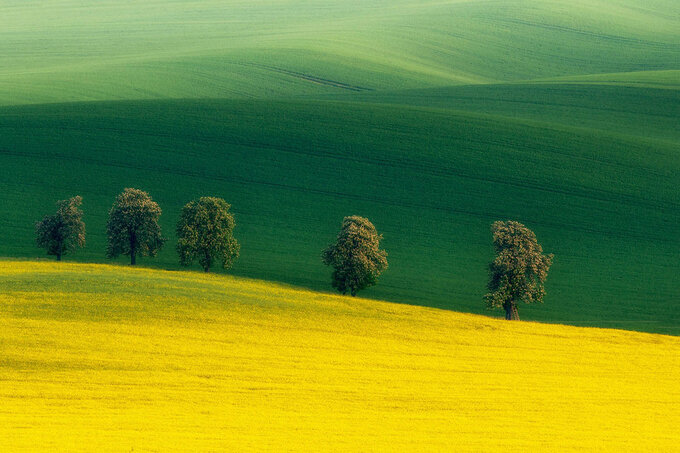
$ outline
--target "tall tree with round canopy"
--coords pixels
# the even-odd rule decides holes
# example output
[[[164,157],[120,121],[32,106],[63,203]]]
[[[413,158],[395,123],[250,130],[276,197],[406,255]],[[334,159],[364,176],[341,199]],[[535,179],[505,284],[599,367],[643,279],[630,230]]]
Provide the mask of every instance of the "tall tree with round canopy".
[[[130,264],[135,266],[137,255],[154,257],[164,244],[165,240],[161,234],[161,228],[158,221],[162,211],[158,204],[152,200],[148,193],[134,188],[127,188],[117,196],[109,214],[109,219],[107,225],[107,235],[108,239],[107,252],[107,257],[114,258],[122,254],[130,256]]]
[[[205,272],[209,272],[211,267],[215,262],[225,269],[229,269],[238,257],[240,247],[233,235],[235,224],[234,217],[229,211],[230,206],[224,199],[212,197],[202,197],[186,204],[182,209],[177,227],[178,244],[177,249],[182,265],[187,266],[197,260]]]
[[[85,245],[85,225],[82,219],[83,213],[79,208],[82,203],[82,197],[76,196],[66,200],[61,200],[57,202],[57,211],[55,214],[46,216],[40,221],[36,223],[36,241],[38,246],[46,249],[48,255],[55,255],[57,261],[61,261],[62,256],[76,249]]]
[[[323,251],[322,256],[323,263],[333,267],[332,285],[345,295],[349,291],[353,297],[360,290],[376,284],[379,276],[388,267],[387,258],[387,253],[379,248],[379,243],[382,238],[377,232],[376,228],[368,219],[358,216],[344,217],[336,242]]]
[[[506,314],[505,318],[509,320],[519,320],[517,305],[520,301],[527,303],[542,303],[545,295],[544,284],[553,260],[553,254],[545,255],[533,231],[517,221],[498,221],[493,223],[491,228],[496,256],[489,266],[490,279],[488,285],[489,292],[484,297],[488,308],[503,308]]]

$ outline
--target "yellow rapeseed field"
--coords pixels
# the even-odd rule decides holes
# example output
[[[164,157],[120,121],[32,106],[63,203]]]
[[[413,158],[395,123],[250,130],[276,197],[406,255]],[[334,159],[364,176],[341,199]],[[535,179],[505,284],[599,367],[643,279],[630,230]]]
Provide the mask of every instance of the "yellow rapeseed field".
[[[680,451],[680,338],[624,331],[519,322],[312,292],[270,283],[224,276],[82,264],[0,261],[0,452],[46,451],[157,452],[182,451],[546,451]]]

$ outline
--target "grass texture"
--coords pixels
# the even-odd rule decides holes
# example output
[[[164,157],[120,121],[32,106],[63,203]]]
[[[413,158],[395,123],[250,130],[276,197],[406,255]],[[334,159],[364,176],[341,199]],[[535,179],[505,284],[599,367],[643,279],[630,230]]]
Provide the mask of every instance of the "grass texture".
[[[377,287],[364,293],[369,297],[482,313],[487,264],[492,258],[489,224],[498,219],[517,219],[535,230],[546,251],[556,255],[545,306],[520,309],[525,318],[583,325],[598,325],[678,334],[677,284],[680,249],[677,239],[680,211],[677,129],[670,128],[680,105],[676,90],[664,96],[649,88],[597,86],[540,86],[531,102],[528,87],[486,87],[487,96],[470,94],[469,89],[439,90],[451,96],[401,96],[404,103],[416,98],[425,105],[392,105],[387,94],[372,102],[183,100],[179,101],[137,101],[8,107],[0,109],[0,162],[5,170],[0,235],[10,239],[0,244],[0,256],[43,256],[34,244],[33,223],[52,208],[55,199],[82,194],[89,245],[68,259],[103,261],[106,217],[114,196],[127,186],[147,190],[165,211],[160,221],[170,242],[157,259],[142,261],[148,265],[177,268],[173,233],[181,205],[201,195],[221,196],[233,205],[242,255],[232,271],[238,275],[291,283],[317,289],[329,289],[330,273],[320,262],[320,251],[334,239],[343,216],[356,214],[370,218],[382,234],[391,265]],[[519,98],[526,107],[524,117],[511,115]],[[464,112],[436,103],[466,104]]]
[[[84,264],[1,261],[0,266],[0,344],[3,350],[0,365],[0,442],[4,451],[303,451],[641,451],[671,451],[678,446],[680,342],[679,338],[614,330],[500,321],[481,316],[325,294],[243,278]]]
[[[680,69],[680,6],[676,0],[591,0],[587,1],[539,0],[446,0],[442,1],[388,0],[320,0],[216,1],[126,0],[25,2],[12,0],[0,4],[3,38],[0,42],[0,104],[126,99],[175,98],[272,97],[511,81],[541,78]]]
[[[489,226],[495,220],[515,219],[535,230],[545,249],[557,257],[548,282],[546,306],[522,308],[524,319],[680,334],[677,276],[680,272],[680,145],[680,4],[675,0],[481,0],[217,1],[125,0],[29,2],[10,0],[0,4],[0,257],[39,257],[33,236],[33,223],[52,210],[56,199],[82,194],[88,231],[88,247],[66,259],[103,261],[105,219],[114,196],[127,186],[147,190],[165,209],[161,223],[170,242],[158,259],[143,264],[177,269],[173,233],[181,205],[198,196],[221,196],[233,205],[242,252],[234,274],[327,290],[330,272],[320,264],[319,252],[332,241],[344,215],[369,217],[384,235],[391,268],[367,297],[481,313],[487,265],[492,255]]]

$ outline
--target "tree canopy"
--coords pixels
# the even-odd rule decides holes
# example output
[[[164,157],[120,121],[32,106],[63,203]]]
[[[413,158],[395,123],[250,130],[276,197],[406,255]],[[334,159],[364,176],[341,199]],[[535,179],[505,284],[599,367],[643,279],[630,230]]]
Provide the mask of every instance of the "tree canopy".
[[[520,300],[526,303],[542,303],[545,295],[544,283],[553,260],[553,254],[544,255],[542,247],[537,241],[535,233],[519,222],[513,221],[496,221],[492,225],[493,242],[496,256],[489,266],[490,279],[488,285],[489,292],[484,296],[488,308],[503,308],[506,313],[506,319],[519,319],[517,304]]]
[[[82,197],[76,196],[66,200],[61,200],[57,202],[57,211],[55,214],[46,216],[40,221],[36,223],[36,241],[38,246],[47,250],[47,254],[56,256],[57,261],[61,260],[62,256],[76,249],[85,245],[85,225],[82,219],[83,212],[79,208],[82,203]]]
[[[216,262],[226,269],[230,268],[239,255],[240,246],[233,235],[235,224],[233,216],[229,211],[230,206],[224,199],[212,197],[201,197],[186,204],[182,209],[177,227],[177,234],[178,238],[177,249],[181,264],[187,266],[197,260],[205,272],[209,272],[212,265]]]
[[[344,218],[336,242],[322,252],[322,263],[333,267],[332,284],[340,293],[345,294],[349,291],[354,297],[358,291],[376,284],[379,276],[388,266],[387,253],[379,248],[379,243],[382,238],[377,232],[376,228],[368,219],[358,216],[349,216]]]
[[[131,265],[135,265],[137,255],[154,257],[164,244],[165,240],[161,234],[161,228],[158,221],[162,212],[159,206],[146,192],[132,188],[127,188],[117,196],[109,213],[109,219],[107,223],[107,235],[108,239],[107,254],[108,258],[114,258],[122,254],[130,256]]]

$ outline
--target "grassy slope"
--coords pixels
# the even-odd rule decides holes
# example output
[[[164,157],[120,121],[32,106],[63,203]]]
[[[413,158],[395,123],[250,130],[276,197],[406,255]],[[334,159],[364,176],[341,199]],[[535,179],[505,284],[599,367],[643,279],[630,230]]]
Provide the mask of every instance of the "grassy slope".
[[[265,2],[221,1],[158,1],[108,0],[88,3],[72,0],[32,3],[13,0],[0,5],[3,35],[0,45],[0,104],[93,100],[181,97],[262,97],[340,92],[350,89],[396,89],[590,74],[677,69],[680,58],[680,7],[675,0],[613,0],[585,1],[539,0],[472,1],[356,0],[331,2],[325,1],[270,0]]]
[[[674,89],[676,90],[680,88],[680,70],[663,70],[661,71],[645,71],[604,74],[595,74],[564,76],[544,80],[548,83],[561,82],[579,84],[599,84],[604,85],[627,86]],[[539,83],[539,80],[534,81]]]
[[[520,219],[534,229],[547,250],[558,255],[548,286],[548,305],[523,309],[525,318],[579,324],[612,326],[678,334],[677,298],[679,199],[677,189],[680,164],[676,130],[668,127],[677,119],[678,92],[636,88],[617,94],[616,87],[594,86],[585,94],[574,95],[572,86],[518,87],[521,92],[484,87],[490,93],[486,108],[495,115],[481,114],[485,96],[471,97],[466,112],[431,107],[332,102],[188,101],[156,101],[1,108],[0,156],[4,170],[1,234],[14,240],[2,243],[0,254],[14,256],[41,256],[33,244],[32,222],[51,209],[54,199],[77,194],[84,196],[89,245],[76,259],[103,260],[105,217],[114,196],[126,185],[144,188],[164,207],[163,226],[171,239],[179,208],[189,199],[204,194],[220,195],[233,204],[243,249],[234,273],[326,289],[330,273],[320,264],[319,251],[332,240],[344,214],[368,215],[384,235],[392,266],[369,296],[475,312],[482,311],[486,264],[491,257],[489,223],[500,218]],[[510,118],[504,108],[535,88],[543,104],[529,104],[525,117]],[[176,267],[173,240],[153,264]],[[593,117],[590,129],[581,124],[584,109]],[[592,103],[609,102],[604,116]],[[575,98],[583,105],[564,105],[565,99]]]
[[[542,123],[548,127],[569,127],[581,129],[583,134],[598,133],[615,136],[627,135],[634,139],[646,139],[652,149],[656,147],[655,142],[665,142],[669,145],[677,144],[680,139],[678,120],[680,113],[680,70],[672,78],[662,73],[646,73],[646,77],[633,79],[634,75],[627,79],[622,75],[611,75],[605,78],[583,77],[568,81],[539,82],[469,86],[456,86],[389,92],[364,93],[353,96],[332,96],[333,99],[396,105],[417,106],[504,117],[510,121],[525,120]],[[601,83],[604,79],[619,82]],[[651,85],[655,80],[659,84]]]
[[[275,0],[264,2],[106,0],[87,4],[73,0],[45,2],[2,1],[0,52],[0,163],[0,236],[0,256],[38,256],[32,237],[32,222],[51,210],[55,200],[78,193],[84,196],[90,245],[74,259],[102,260],[104,218],[113,196],[125,186],[143,187],[164,205],[163,227],[170,238],[180,205],[204,193],[222,196],[234,204],[244,251],[235,273],[313,287],[327,288],[328,272],[319,265],[318,253],[333,237],[343,215],[356,213],[370,217],[385,234],[392,268],[369,296],[479,312],[489,254],[488,223],[499,218],[517,218],[535,229],[547,249],[559,255],[550,280],[548,306],[523,310],[524,317],[590,325],[598,324],[678,334],[678,290],[673,283],[678,271],[678,150],[680,7],[676,0],[538,1],[464,1],[360,0],[342,2]],[[278,98],[284,96],[304,97],[307,101],[269,101],[185,100],[18,107],[9,105],[91,100],[176,98]],[[175,267],[172,243],[154,264]],[[534,83],[498,84],[528,79],[542,80]]]
[[[670,451],[678,446],[680,347],[678,338],[621,331],[499,321],[479,316],[321,294],[240,278],[93,265],[0,262],[0,312],[2,359],[0,363],[0,443],[5,451],[224,451],[300,450],[497,451]]]

